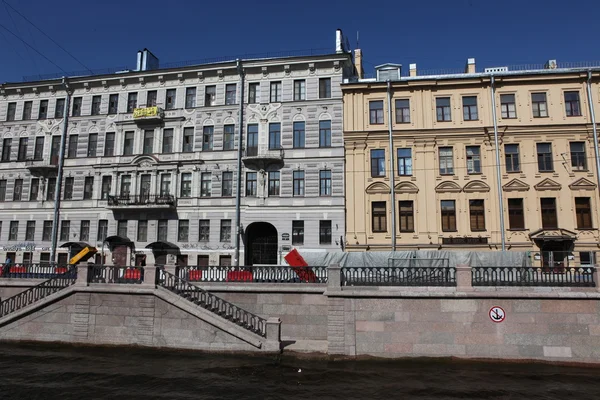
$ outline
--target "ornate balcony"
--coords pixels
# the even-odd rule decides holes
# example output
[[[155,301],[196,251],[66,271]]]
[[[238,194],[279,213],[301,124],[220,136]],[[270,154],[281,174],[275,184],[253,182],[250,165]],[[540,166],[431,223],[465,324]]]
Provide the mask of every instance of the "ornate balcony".
[[[30,158],[25,160],[25,165],[32,175],[42,176],[46,176],[57,171],[59,162],[59,155],[53,155],[49,160],[39,159],[32,159]]]
[[[171,195],[118,195],[114,196],[108,196],[107,201],[107,209],[125,209],[148,208],[173,208],[176,204],[176,198]]]
[[[273,149],[268,146],[253,146],[245,148],[242,160],[247,168],[258,170],[264,170],[273,165],[279,168],[283,167],[284,163],[284,149],[282,148]]]
[[[155,107],[136,108],[134,109],[133,116],[134,121],[138,124],[153,123],[158,123],[163,121],[164,115],[164,111],[161,107],[153,106]]]

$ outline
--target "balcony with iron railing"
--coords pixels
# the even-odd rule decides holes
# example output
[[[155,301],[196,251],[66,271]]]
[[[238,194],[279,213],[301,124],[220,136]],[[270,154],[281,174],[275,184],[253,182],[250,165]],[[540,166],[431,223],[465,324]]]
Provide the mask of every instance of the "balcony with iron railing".
[[[25,158],[25,167],[29,170],[31,174],[36,175],[44,175],[48,173],[56,171],[58,169],[59,159],[59,155],[52,155],[49,159],[37,158]]]
[[[258,170],[262,169],[264,170],[273,165],[280,168],[284,166],[284,159],[285,153],[283,148],[279,147],[275,148],[265,145],[259,146],[249,146],[244,149],[242,161],[247,168]]]
[[[152,107],[135,108],[132,115],[133,119],[137,124],[154,123],[158,123],[163,121],[164,116],[164,112],[163,108],[156,106],[150,106]]]
[[[176,198],[172,195],[157,195],[143,194],[139,195],[125,194],[121,194],[112,196],[110,194],[107,198],[107,209],[123,209],[146,208],[173,208],[176,204]]]

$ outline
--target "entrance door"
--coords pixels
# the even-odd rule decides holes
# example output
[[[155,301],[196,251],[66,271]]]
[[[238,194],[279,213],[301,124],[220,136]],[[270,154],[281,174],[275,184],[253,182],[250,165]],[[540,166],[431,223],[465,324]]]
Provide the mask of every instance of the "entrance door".
[[[277,230],[272,224],[263,222],[257,222],[249,225],[246,231],[246,240],[245,253],[246,265],[249,266],[257,264],[277,264],[277,251],[278,247],[277,234]]]
[[[550,242],[542,244],[542,264],[543,268],[553,269],[557,272],[559,272],[569,265],[568,256],[570,253],[569,249],[570,242],[564,241],[557,242]]]
[[[112,265],[124,267],[122,266],[128,266],[129,264],[127,259],[128,247],[124,245],[116,245],[112,252],[113,263],[114,264]]]

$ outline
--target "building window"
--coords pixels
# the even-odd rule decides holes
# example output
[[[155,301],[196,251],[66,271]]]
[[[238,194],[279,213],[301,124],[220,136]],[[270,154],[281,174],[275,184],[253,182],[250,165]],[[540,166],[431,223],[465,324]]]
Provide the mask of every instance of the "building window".
[[[331,78],[320,78],[319,81],[319,97],[320,99],[327,98],[331,98]]]
[[[128,93],[128,97],[127,110],[128,113],[132,113],[137,106],[137,92],[132,92],[134,93]]]
[[[93,96],[92,98],[91,115],[98,115],[100,114],[101,100],[101,96],[97,95],[99,96]]]
[[[182,173],[181,176],[181,182],[180,197],[184,198],[188,198],[191,197],[192,191],[192,173]]]
[[[204,126],[203,129],[203,135],[202,150],[205,151],[212,151],[213,149],[213,137],[214,127],[212,126]]]
[[[331,121],[329,120],[321,120],[323,121],[319,121],[319,147],[331,147]]]
[[[531,93],[532,105],[533,117],[536,118],[544,117],[548,117],[547,108],[547,97],[545,91],[540,93]]]
[[[304,221],[297,220],[293,220],[295,221],[292,221],[292,245],[303,245],[304,243]]]
[[[69,136],[68,151],[67,157],[70,158],[76,158],[77,156],[78,139],[78,135],[73,134]]]
[[[45,119],[47,118],[48,104],[48,100],[41,100],[40,103],[39,110],[39,114],[38,119]]]
[[[176,89],[167,89],[166,91],[165,104],[165,108],[166,110],[170,110],[175,109],[176,103]]]
[[[463,119],[466,121],[473,121],[478,120],[477,100],[477,96],[465,96],[462,98],[463,102]]]
[[[485,231],[485,217],[484,200],[469,200],[469,204],[470,222],[471,231],[475,232],[480,231]]]
[[[570,146],[571,166],[574,170],[583,171],[587,170],[587,164],[585,148],[585,142],[570,142]]]
[[[399,99],[395,101],[396,113],[396,124],[403,123],[410,123],[410,99]]]
[[[247,127],[247,136],[246,147],[245,151],[247,156],[254,156],[258,155],[258,124],[249,124]]]
[[[160,196],[167,196],[171,194],[170,188],[171,186],[171,175],[167,173],[163,173],[165,174],[161,174],[160,191]]]
[[[15,120],[16,112],[16,102],[10,102],[12,103],[8,103],[7,116],[7,121],[13,121]]]
[[[101,200],[105,200],[107,199],[111,192],[112,180],[112,176],[107,175],[102,177],[101,198]]]
[[[212,193],[212,176],[211,172],[202,172],[201,175],[201,197],[211,197]]]
[[[26,228],[25,240],[28,241],[34,241],[35,239],[35,229],[36,221],[27,221]]]
[[[516,113],[515,94],[502,94],[500,96],[501,110],[501,114],[503,119],[512,119],[516,118]]]
[[[436,106],[437,120],[438,122],[451,121],[451,108],[450,104],[451,102],[450,97],[443,97],[439,98],[436,98]]]
[[[108,114],[117,114],[118,112],[118,103],[119,95],[117,94],[111,94],[109,97],[109,103]]]
[[[223,242],[230,242],[231,240],[231,220],[229,219],[222,219],[220,222],[220,241]]]
[[[128,236],[127,227],[128,229],[128,221],[126,220],[118,220],[117,223],[117,236],[124,238],[127,238]]]
[[[10,138],[5,138],[4,140],[3,138],[2,158],[1,162],[6,162],[10,161],[11,147],[12,143],[12,139]]]
[[[32,110],[33,101],[27,101],[24,103],[23,116],[22,120],[31,120]]]
[[[157,240],[162,241],[167,241],[168,239],[168,220],[158,220],[157,231]]]
[[[322,170],[319,175],[320,179],[320,188],[319,192],[320,196],[331,196],[332,194],[331,170]]]
[[[579,252],[580,261],[580,265],[583,266],[592,266],[594,265],[596,261],[595,252]]]
[[[25,161],[27,157],[28,142],[28,138],[24,137],[19,139],[19,145],[17,157],[17,161]]]
[[[553,166],[552,151],[550,143],[536,143],[537,150],[537,154],[538,168],[539,172],[550,172],[554,170]]]
[[[148,221],[146,220],[140,220],[139,222],[138,220],[137,233],[137,241],[142,242],[146,242],[147,240],[148,225]]]
[[[372,202],[372,232],[387,232],[387,226],[386,215],[387,217],[386,208],[386,202]]]
[[[270,102],[281,102],[282,92],[282,85],[281,81],[276,81],[278,82],[271,82],[270,85]]]
[[[69,241],[70,233],[70,221],[66,220],[62,220],[61,223],[60,232],[60,236],[59,240],[64,241]]]
[[[453,170],[453,147],[439,147],[439,166],[441,175],[453,175],[454,171]]]
[[[233,194],[233,172],[223,172],[222,175],[222,192],[221,196],[224,197],[231,197]]]
[[[480,150],[480,146],[466,146],[467,170],[467,174],[477,174],[481,173],[481,165]]]
[[[398,164],[397,168],[399,176],[412,176],[412,157],[410,148],[398,148],[397,151],[397,164]]]
[[[181,242],[188,242],[189,238],[189,220],[179,220],[178,225],[178,241]]]
[[[370,101],[369,103],[370,119],[370,124],[383,124],[384,122],[384,114],[383,101]]]
[[[53,201],[55,200],[56,192],[56,186],[57,182],[56,177],[50,177],[52,178],[48,178],[47,189],[47,195],[46,200],[49,201]]]
[[[163,154],[168,153],[172,153],[173,151],[173,138],[174,132],[172,128],[168,128],[170,129],[163,129],[162,151]]]
[[[113,132],[107,132],[105,137],[104,154],[105,157],[110,157],[114,155],[115,139],[115,133]]]
[[[184,153],[193,152],[194,146],[194,128],[190,127],[186,127],[188,128],[184,128],[183,137],[183,145],[182,150]]]
[[[577,229],[593,229],[592,223],[590,197],[575,197]]]
[[[231,105],[236,104],[236,84],[226,84],[225,103],[227,105]]]
[[[73,101],[72,116],[77,117],[81,115],[82,101],[82,97],[76,97],[72,99],[74,100]]]
[[[280,149],[281,147],[281,124],[279,123],[270,123],[269,126],[269,149]]]
[[[441,205],[442,231],[447,232],[453,232],[457,230],[456,225],[456,219],[455,200],[441,200]]]
[[[44,137],[37,137],[35,138],[34,151],[34,160],[42,160],[43,158],[44,144]]]
[[[150,90],[152,91],[148,91],[147,94],[146,107],[155,107],[157,104],[157,91],[155,90]]]
[[[293,125],[293,147],[296,148],[304,148],[305,146],[305,122],[301,121],[303,122],[294,122]]]
[[[69,177],[65,178],[65,183],[63,197],[64,200],[72,200],[73,196],[74,177]]]
[[[331,244],[332,240],[332,236],[331,221],[329,220],[320,220],[319,223],[319,242],[321,245],[326,244]]]
[[[305,176],[304,171],[293,171],[293,196],[297,197],[304,196],[305,192]]]
[[[13,201],[21,201],[22,197],[23,181],[23,179],[15,179],[14,185],[13,196]]]
[[[385,176],[385,150],[381,149],[372,149],[370,153],[371,153],[371,177],[380,177]]]
[[[557,229],[558,227],[556,209],[556,198],[540,198],[541,205],[542,225],[542,229]]]
[[[205,99],[204,106],[212,106],[216,105],[216,86],[212,85],[210,86],[206,86],[205,89]]]
[[[186,89],[186,93],[185,108],[187,109],[196,107],[196,87],[189,87],[187,88]]]
[[[2,179],[1,181],[0,179],[0,202],[4,202],[6,198],[6,193],[7,181],[6,179]]]
[[[280,194],[280,172],[276,171],[272,171],[268,172],[268,195],[271,196],[279,196]]]
[[[130,195],[131,189],[131,176],[129,175],[123,175],[121,178],[120,195],[124,197],[126,197]]]
[[[249,89],[248,96],[248,103],[251,104],[258,103],[258,95],[259,83],[249,83],[248,88]]]
[[[505,144],[504,148],[505,152],[505,156],[506,172],[520,172],[519,144]]]
[[[140,174],[140,178],[139,189],[140,187],[139,194],[140,196],[143,201],[147,201],[149,198],[151,190],[151,175],[149,174],[142,174],[141,176]]]
[[[224,128],[223,146],[223,150],[233,150],[234,148],[235,130],[235,125],[225,125]]]
[[[84,184],[83,199],[85,200],[92,199],[93,194],[94,182],[94,177],[92,176],[86,176],[84,180]]]
[[[202,242],[208,242],[210,239],[210,220],[206,219],[201,219],[203,220],[199,220],[199,241]]]
[[[88,137],[88,141],[87,156],[90,157],[96,157],[97,153],[97,149],[98,135],[97,133],[90,133]]]
[[[303,80],[294,80],[294,101],[302,101],[306,99],[306,84],[305,80],[301,79]]]
[[[565,104],[566,112],[566,116],[581,116],[579,93],[578,91],[569,91],[564,93]]]
[[[56,119],[65,117],[64,116],[65,100],[66,99],[62,98],[56,100],[55,111],[55,117]],[[30,112],[29,110],[29,114],[30,116]]]
[[[43,221],[42,241],[50,241],[52,236],[53,221]]]
[[[102,242],[107,238],[108,230],[108,220],[99,220],[98,223],[97,240],[98,242]]]
[[[414,214],[413,201],[406,200],[408,201],[399,201],[399,210],[400,228],[400,232],[414,232]]]
[[[85,241],[85,242],[89,241],[90,224],[90,220],[82,220],[80,223],[80,229],[79,240],[81,241]]]
[[[39,193],[39,179],[37,178],[32,178],[31,181],[30,186],[29,201],[37,201]]]
[[[246,196],[251,197],[252,197],[256,196],[257,192],[257,173],[255,172],[247,172],[246,175]]]
[[[144,130],[143,143],[143,154],[151,154],[153,153],[154,131],[155,130]]]
[[[133,153],[134,141],[134,132],[132,131],[126,131],[124,135],[123,155],[125,156],[134,154]]]
[[[18,231],[19,221],[10,221],[9,232],[9,236],[8,240],[10,241],[14,241],[18,240]]]

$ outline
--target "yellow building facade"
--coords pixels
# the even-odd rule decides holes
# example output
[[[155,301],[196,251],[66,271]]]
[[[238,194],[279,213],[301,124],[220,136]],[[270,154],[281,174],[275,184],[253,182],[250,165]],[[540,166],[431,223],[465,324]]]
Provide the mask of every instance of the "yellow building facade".
[[[532,259],[545,265],[567,263],[593,263],[594,252],[599,249],[598,182],[593,126],[588,99],[588,84],[591,91],[595,115],[600,115],[600,69],[548,69],[475,73],[474,60],[470,59],[464,74],[419,76],[413,64],[408,77],[400,77],[400,67],[392,64],[381,66],[376,79],[360,79],[343,84],[347,232],[346,247],[349,251],[392,250],[395,227],[395,250],[455,249],[468,250],[501,250],[503,241],[507,250],[532,251]],[[497,133],[500,183],[496,158],[495,133]],[[390,155],[389,122],[391,120],[392,151]]]

